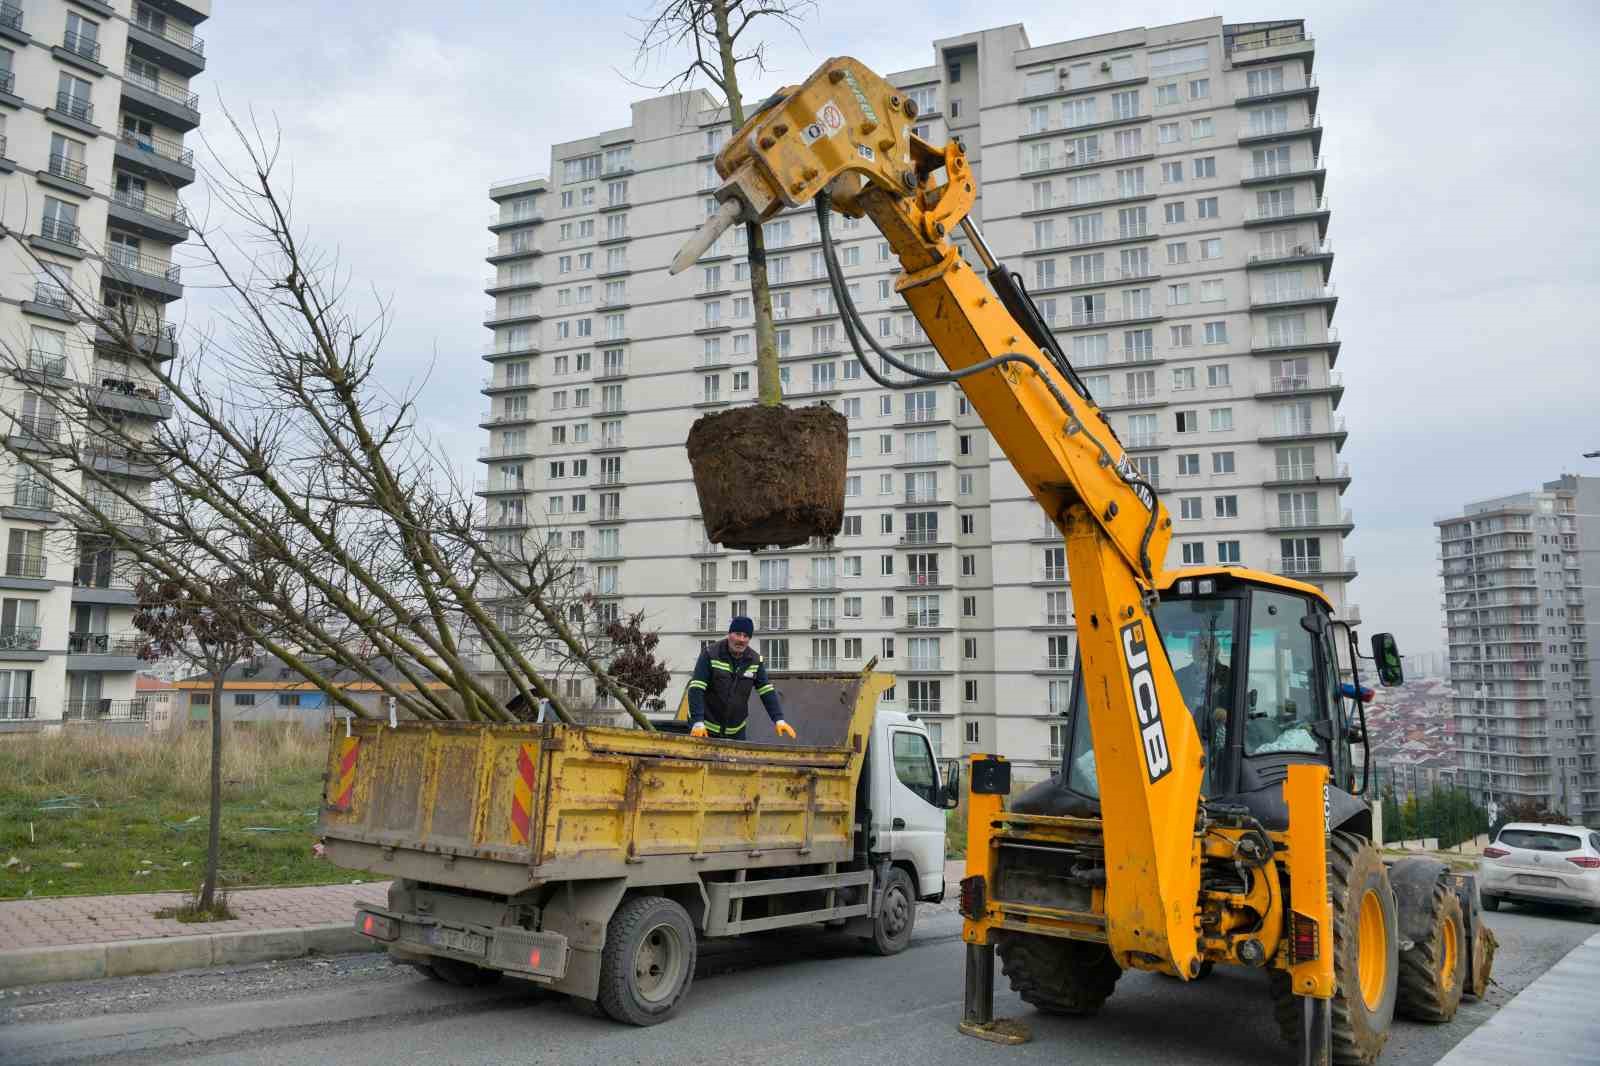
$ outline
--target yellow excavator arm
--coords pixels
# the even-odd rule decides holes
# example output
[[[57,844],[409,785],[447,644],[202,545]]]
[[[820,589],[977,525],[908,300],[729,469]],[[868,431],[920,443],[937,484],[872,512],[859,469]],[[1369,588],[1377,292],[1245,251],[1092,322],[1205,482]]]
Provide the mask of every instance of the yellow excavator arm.
[[[1172,525],[1154,492],[1133,467],[1107,421],[968,217],[978,189],[961,144],[935,147],[912,134],[914,102],[852,58],[827,60],[803,85],[785,88],[754,114],[718,156],[721,209],[683,249],[673,267],[683,270],[735,222],[760,221],[815,200],[850,216],[868,216],[887,239],[905,269],[897,287],[970,401],[1029,489],[1064,534],[1101,799],[1106,860],[1105,937],[1119,964],[1198,973],[1196,900],[1200,893],[1198,823],[1204,766],[1202,746],[1151,618]],[[963,228],[983,263],[983,274],[964,259],[951,240]]]

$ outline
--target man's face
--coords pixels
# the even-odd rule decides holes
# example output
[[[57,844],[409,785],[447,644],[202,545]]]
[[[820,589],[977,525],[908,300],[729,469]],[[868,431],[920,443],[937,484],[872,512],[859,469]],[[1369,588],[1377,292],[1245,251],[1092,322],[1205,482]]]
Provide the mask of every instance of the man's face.
[[[751,637],[741,632],[734,632],[730,631],[727,636],[727,640],[731,651],[737,654],[742,654],[749,644]]]

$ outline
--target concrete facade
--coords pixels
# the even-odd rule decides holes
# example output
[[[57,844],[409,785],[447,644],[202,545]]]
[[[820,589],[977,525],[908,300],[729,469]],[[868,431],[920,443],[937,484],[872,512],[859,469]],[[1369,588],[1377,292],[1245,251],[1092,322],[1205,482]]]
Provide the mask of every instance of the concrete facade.
[[[996,750],[1019,761],[1019,776],[1040,777],[1054,764],[1076,642],[1059,538],[954,386],[890,394],[860,372],[832,307],[811,210],[780,215],[766,229],[787,402],[830,404],[848,416],[852,433],[846,528],[836,540],[781,552],[727,553],[706,542],[682,441],[695,417],[754,397],[754,349],[742,226],[725,235],[689,273],[669,279],[666,264],[715,205],[713,157],[727,137],[727,117],[700,91],[635,102],[629,125],[553,147],[550,175],[494,185],[490,261],[483,495],[490,528],[509,545],[529,535],[584,555],[601,610],[645,610],[682,685],[700,642],[719,637],[732,614],[751,614],[768,663],[793,669],[858,668],[873,655],[900,678],[889,700],[926,718],[942,756]],[[1020,24],[933,42],[931,66],[888,75],[920,107],[914,132],[935,144],[959,136],[981,184],[976,218],[995,252],[1021,275],[1140,467],[1158,487],[1177,527],[1170,564],[1233,562],[1291,574],[1324,587],[1344,615],[1355,562],[1342,548],[1353,521],[1340,502],[1347,485],[1337,335],[1312,44],[1299,20],[1236,27],[1211,18],[1035,47]],[[833,231],[866,325],[902,356],[934,369],[939,359],[894,288],[900,270],[871,224],[840,219]]]
[[[1586,621],[1600,609],[1600,478],[1565,476],[1544,484],[1540,490],[1466,504],[1461,516],[1437,520],[1460,780],[1480,803],[1518,801],[1540,803],[1579,822],[1600,817],[1600,785]]]
[[[171,403],[149,374],[150,362],[173,357],[172,303],[183,295],[173,251],[189,234],[179,194],[196,176],[185,138],[200,122],[199,103],[190,81],[205,69],[204,43],[192,31],[209,16],[210,0],[29,0],[0,5],[0,219],[8,238],[0,250],[0,341],[7,355],[0,396],[6,431],[16,441],[59,438],[71,429],[61,416],[75,391],[107,418],[131,423],[130,433],[172,414]],[[72,719],[138,721],[143,715],[134,689],[139,639],[131,624],[133,594],[108,548],[75,531],[72,517],[46,484],[8,458],[0,475],[0,534],[7,547],[0,578],[0,728],[28,728]],[[84,313],[95,306],[125,317],[137,343],[119,346]],[[155,473],[108,451],[103,462],[121,467],[135,496]]]

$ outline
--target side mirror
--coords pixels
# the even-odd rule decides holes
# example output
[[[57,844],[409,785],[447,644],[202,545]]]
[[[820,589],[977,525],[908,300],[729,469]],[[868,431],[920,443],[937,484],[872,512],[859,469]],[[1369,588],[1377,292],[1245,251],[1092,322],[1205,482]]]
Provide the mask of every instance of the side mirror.
[[[940,806],[944,809],[955,809],[960,805],[961,787],[961,759],[950,759],[944,761],[941,774],[943,783]]]
[[[1395,639],[1391,633],[1378,633],[1373,635],[1371,642],[1372,654],[1376,664],[1380,680],[1386,686],[1394,686],[1404,683],[1403,668]]]

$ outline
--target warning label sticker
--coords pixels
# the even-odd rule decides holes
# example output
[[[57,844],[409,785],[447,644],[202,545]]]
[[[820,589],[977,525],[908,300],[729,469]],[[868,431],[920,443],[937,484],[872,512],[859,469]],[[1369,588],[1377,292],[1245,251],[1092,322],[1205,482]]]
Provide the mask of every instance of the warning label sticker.
[[[870,162],[875,160],[875,152],[872,147],[858,144],[856,147],[858,154],[864,159]]]
[[[842,112],[835,103],[830,101],[819,110],[814,121],[806,126],[802,132],[803,143],[809,145],[822,138],[836,134],[844,128],[845,120]]]

